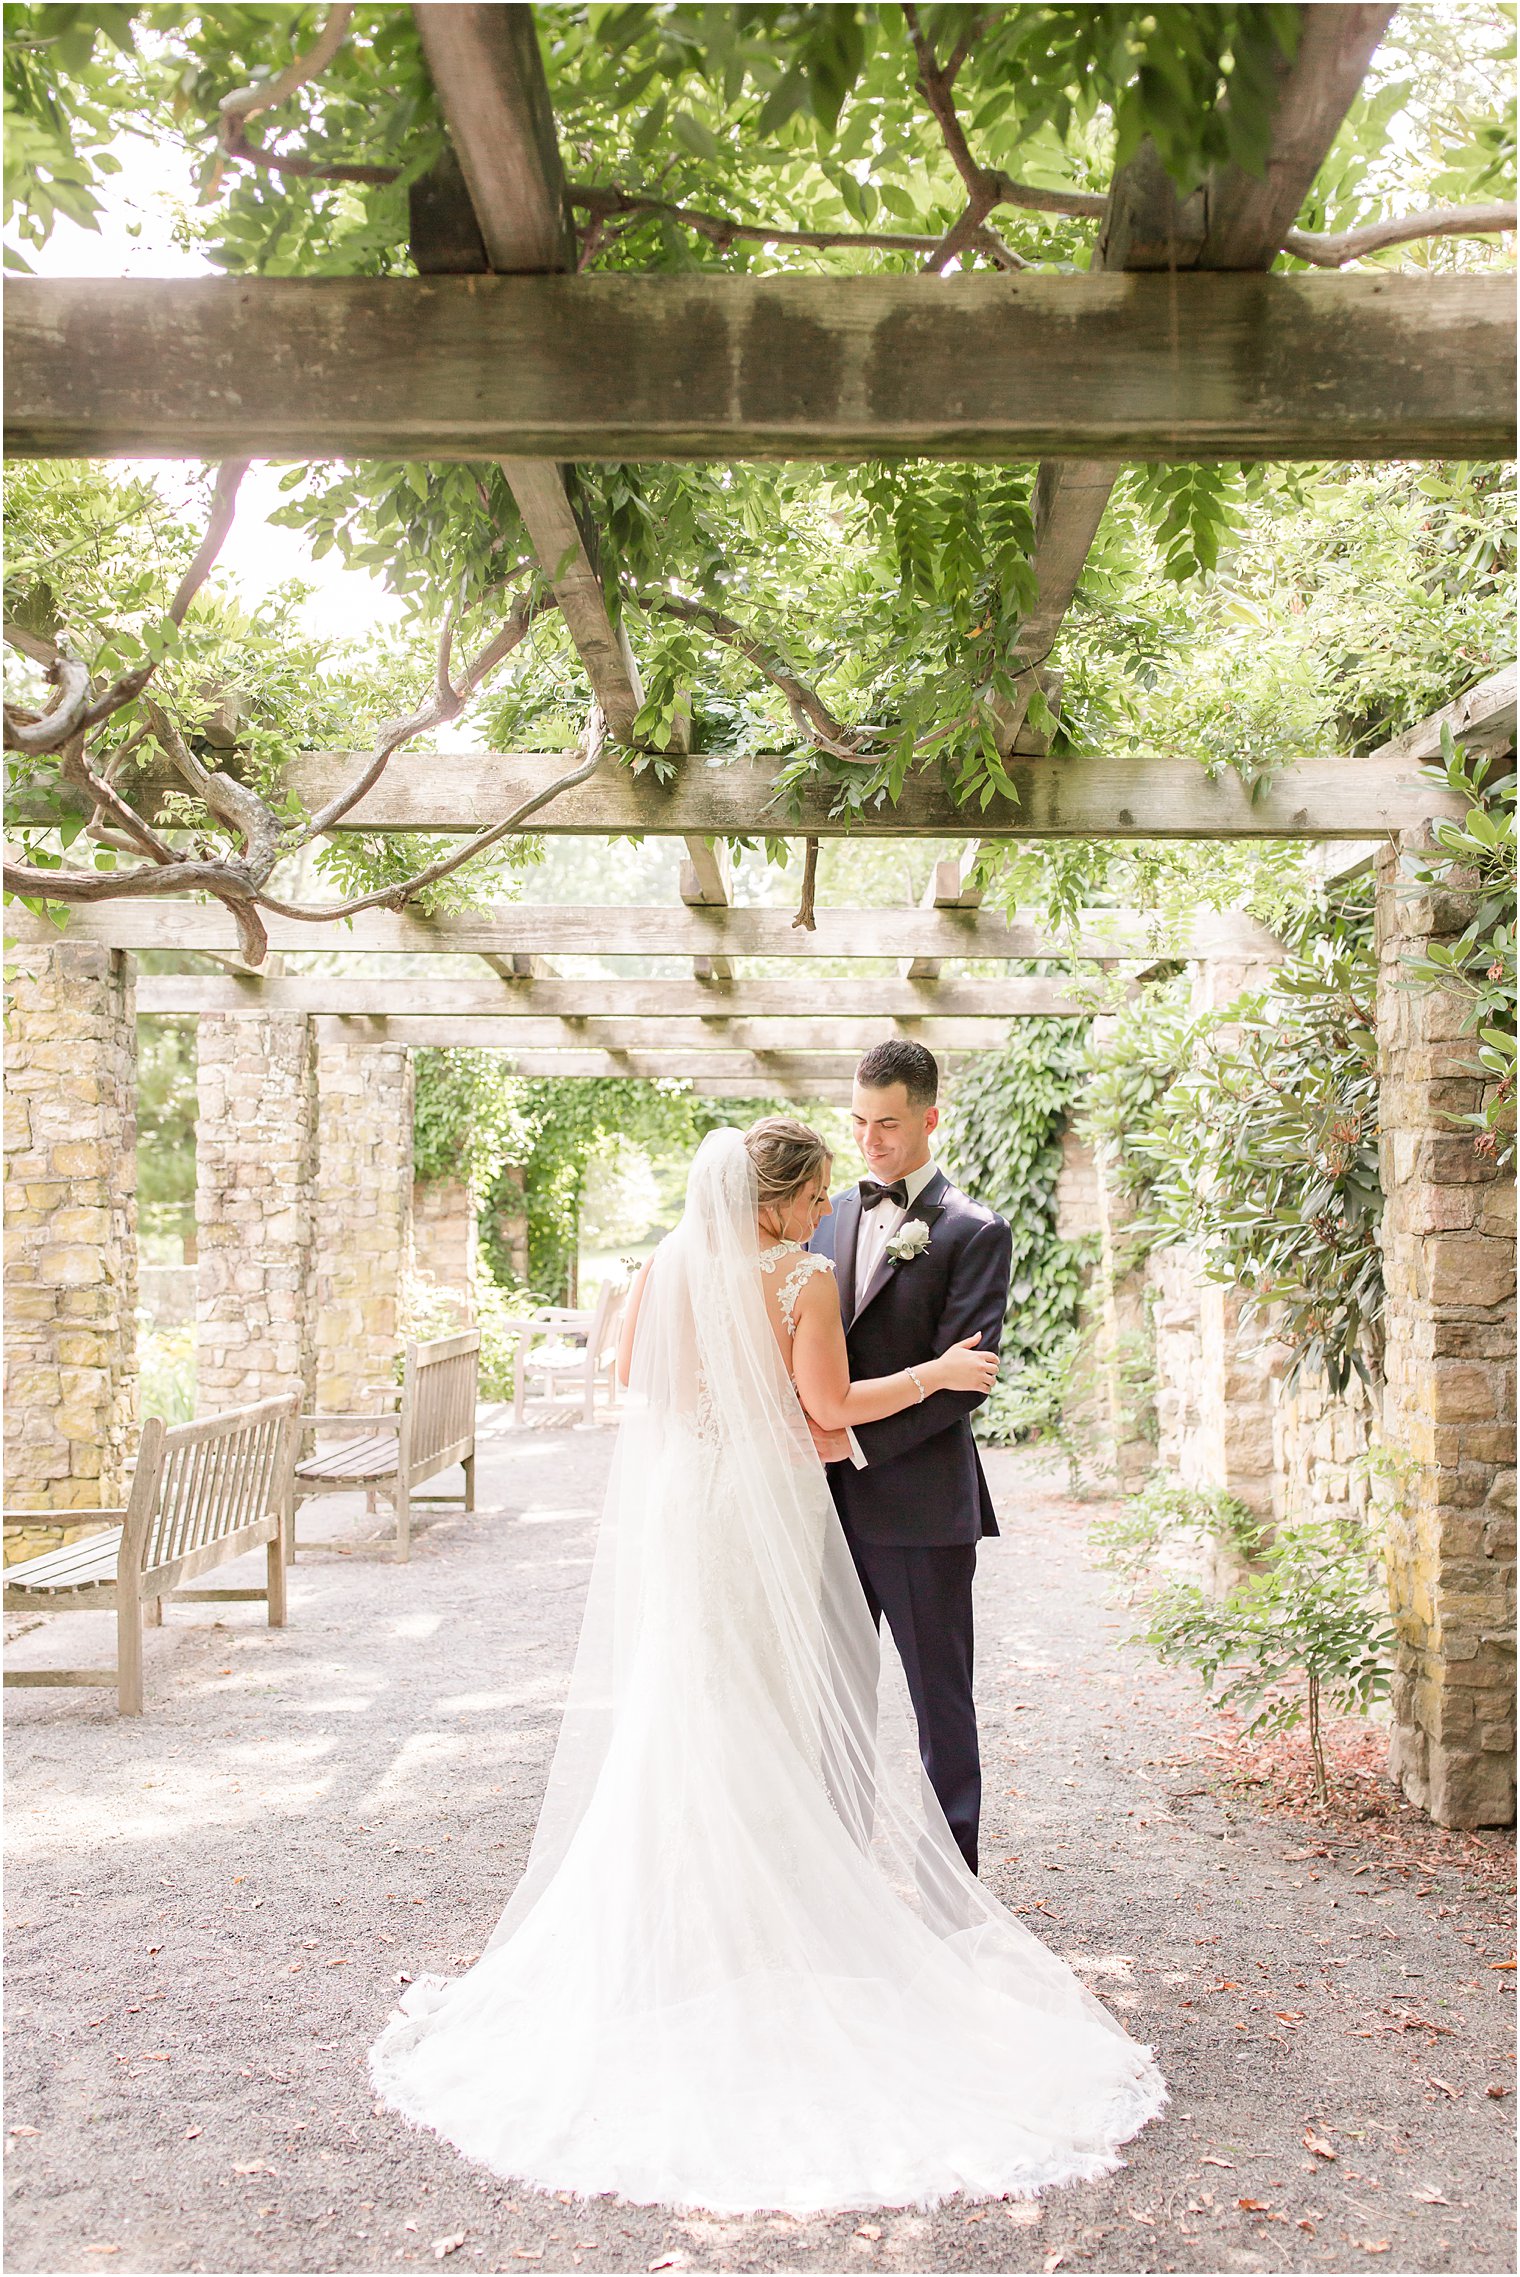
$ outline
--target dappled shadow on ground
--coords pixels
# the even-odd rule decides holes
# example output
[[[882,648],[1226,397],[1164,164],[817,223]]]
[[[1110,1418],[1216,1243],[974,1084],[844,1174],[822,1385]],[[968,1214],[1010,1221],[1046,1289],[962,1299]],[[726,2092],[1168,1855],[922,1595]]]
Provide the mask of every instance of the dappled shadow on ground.
[[[1112,2178],[1023,2205],[726,2222],[511,2190],[373,2106],[363,2056],[405,1977],[463,1966],[488,1935],[525,1859],[568,1678],[611,1432],[506,1433],[482,1447],[480,1511],[430,1520],[407,1568],[331,1551],[297,1562],[289,1628],[270,1633],[257,1606],[177,1609],[149,1639],[146,1716],[120,1722],[102,1692],[8,1694],[12,2202],[7,2259],[14,2270],[371,2270],[419,2264],[481,2269],[1025,2270],[1496,2269],[1511,2267],[1508,2106],[1487,2093],[1505,2084],[1508,1909],[1487,1864],[1507,1849],[1439,1835],[1390,1805],[1338,1738],[1343,1790],[1367,1816],[1306,1813],[1290,1746],[1278,1761],[1233,1744],[1189,1677],[1158,1669],[1123,1641],[1132,1624],[1083,1557],[1087,1518],[1027,1456],[991,1460],[1005,1538],[984,1550],[979,1577],[979,1683],[987,1772],[985,1878],[1158,2053],[1173,2099]],[[78,1619],[66,1639],[34,1630],[15,1649],[37,1660],[80,1658]]]

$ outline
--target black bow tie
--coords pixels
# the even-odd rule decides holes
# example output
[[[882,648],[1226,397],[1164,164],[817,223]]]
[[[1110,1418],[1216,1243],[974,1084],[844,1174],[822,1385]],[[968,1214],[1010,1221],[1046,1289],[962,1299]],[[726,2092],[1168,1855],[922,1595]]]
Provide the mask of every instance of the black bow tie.
[[[864,1210],[872,1209],[886,1201],[890,1201],[905,1210],[908,1203],[907,1187],[904,1180],[883,1184],[864,1178],[860,1183],[861,1204]]]

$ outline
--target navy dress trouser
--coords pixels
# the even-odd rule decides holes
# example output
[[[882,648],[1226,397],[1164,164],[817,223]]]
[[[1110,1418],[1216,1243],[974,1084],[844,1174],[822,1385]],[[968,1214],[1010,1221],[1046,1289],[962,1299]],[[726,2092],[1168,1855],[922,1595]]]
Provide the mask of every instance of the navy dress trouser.
[[[970,1871],[977,1872],[981,1774],[973,1691],[973,1590],[976,1544],[925,1548],[886,1546],[860,1543],[846,1532],[871,1614],[878,1628],[884,1615],[903,1664],[918,1727],[922,1765]]]

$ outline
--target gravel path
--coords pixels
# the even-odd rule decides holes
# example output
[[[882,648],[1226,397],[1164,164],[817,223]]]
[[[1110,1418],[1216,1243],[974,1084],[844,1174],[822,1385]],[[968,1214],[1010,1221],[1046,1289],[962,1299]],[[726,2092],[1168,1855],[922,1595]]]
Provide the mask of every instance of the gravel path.
[[[987,1780],[985,1878],[1157,2048],[1173,2099],[1115,2176],[1026,2207],[945,2208],[939,2214],[707,2222],[601,2201],[582,2207],[507,2189],[373,2107],[362,2059],[404,1972],[453,1971],[482,1944],[524,1861],[570,1662],[611,1434],[598,1428],[499,1436],[482,1447],[481,1511],[432,1522],[405,1570],[327,1552],[294,1568],[290,1627],[270,1634],[257,1607],[175,1609],[147,1642],[147,1715],[119,1722],[100,1693],[9,1692],[9,2267],[19,2271],[380,2271],[411,2262],[521,2271],[701,2270],[1510,2270],[1513,2192],[1509,2053],[1510,1921],[1496,1846],[1407,1853],[1231,1800],[1205,1766],[1216,1730],[1190,1679],[1166,1674],[1122,1642],[1130,1621],[1081,1554],[1088,1517],[1028,1455],[998,1455],[989,1466],[1006,1533],[981,1559],[979,1632]],[[111,1650],[95,1615],[24,1635],[13,1665]]]

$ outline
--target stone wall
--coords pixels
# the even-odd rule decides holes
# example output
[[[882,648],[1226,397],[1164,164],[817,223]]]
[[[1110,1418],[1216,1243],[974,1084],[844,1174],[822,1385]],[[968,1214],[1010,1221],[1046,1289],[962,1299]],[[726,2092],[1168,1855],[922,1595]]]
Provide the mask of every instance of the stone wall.
[[[1391,1768],[1409,1796],[1443,1824],[1467,1826],[1510,1822],[1514,1815],[1514,1418],[1515,1280],[1513,1184],[1451,1119],[1479,1106],[1482,1086],[1469,1072],[1473,1039],[1461,1034],[1462,1001],[1448,991],[1413,988],[1405,960],[1425,942],[1461,932],[1472,906],[1461,893],[1412,891],[1399,877],[1397,849],[1381,855],[1378,874],[1379,1034],[1386,1302],[1384,1436],[1401,1463],[1389,1500],[1390,1591],[1398,1638]]]
[[[64,941],[53,947],[9,951],[5,1115],[5,1412],[6,1502],[12,1509],[83,1509],[119,1506],[125,1495],[125,1469],[136,1448],[136,1111],[134,990],[128,961],[120,952]],[[6,1540],[7,1560],[29,1556],[80,1529],[18,1530]]]
[[[314,1195],[317,1154],[316,1054],[311,1022],[302,1015],[202,1014],[198,1026],[199,1074],[196,1217],[198,1238],[197,1403],[202,1416],[253,1402],[299,1385],[309,1407],[316,1385]]]
[[[1118,1491],[1129,1492],[1141,1485],[1156,1463],[1156,1450],[1143,1428],[1133,1387],[1138,1370],[1154,1358],[1153,1296],[1144,1265],[1127,1257],[1123,1236],[1134,1211],[1128,1197],[1118,1191],[1101,1158],[1095,1163],[1100,1249],[1095,1285],[1087,1292],[1093,1315],[1093,1348],[1108,1428],[1110,1482]]]
[[[1060,1240],[1074,1241],[1097,1236],[1101,1233],[1101,1217],[1098,1188],[1098,1172],[1092,1149],[1069,1127],[1062,1133],[1062,1164],[1057,1179],[1055,1199],[1055,1231]]]
[[[1190,1487],[1227,1492],[1261,1519],[1273,1515],[1273,1386],[1260,1332],[1242,1324],[1242,1303],[1234,1291],[1205,1279],[1192,1249],[1175,1247],[1154,1252],[1149,1262],[1156,1344],[1158,1459],[1163,1470]]]
[[[478,1263],[477,1198],[466,1185],[454,1179],[416,1180],[412,1192],[412,1251],[414,1271],[439,1287],[463,1293],[470,1322],[475,1319]]]
[[[1272,1513],[1275,1523],[1338,1520],[1351,1515],[1366,1523],[1372,1519],[1371,1479],[1366,1459],[1378,1427],[1378,1402],[1355,1376],[1343,1394],[1333,1393],[1323,1375],[1302,1374],[1290,1391],[1284,1388],[1286,1370],[1274,1371]]]
[[[369,1387],[391,1382],[402,1341],[400,1312],[404,1277],[411,1253],[413,1087],[411,1054],[401,1045],[358,1042],[344,1022],[324,1019],[317,1024],[318,1161],[315,1229],[316,1405],[327,1412],[354,1412],[372,1405]]]

